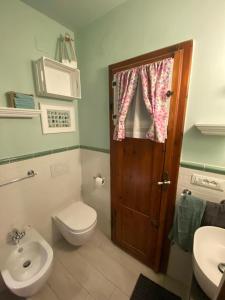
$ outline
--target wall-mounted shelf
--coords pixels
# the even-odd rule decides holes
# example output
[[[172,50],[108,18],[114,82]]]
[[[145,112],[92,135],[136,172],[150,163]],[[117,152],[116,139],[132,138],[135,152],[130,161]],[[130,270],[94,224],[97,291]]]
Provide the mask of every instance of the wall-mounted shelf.
[[[4,107],[0,107],[0,118],[31,118],[39,116],[41,114],[41,110],[33,109],[26,109],[14,108]]]
[[[202,134],[207,135],[224,136],[225,136],[225,124],[195,124],[195,125],[199,131],[200,130]]]
[[[41,97],[57,98],[60,99],[69,100],[80,99],[81,97],[80,71],[67,65],[61,63],[57,61],[50,59],[46,57],[43,57],[33,63],[36,91],[37,95]]]

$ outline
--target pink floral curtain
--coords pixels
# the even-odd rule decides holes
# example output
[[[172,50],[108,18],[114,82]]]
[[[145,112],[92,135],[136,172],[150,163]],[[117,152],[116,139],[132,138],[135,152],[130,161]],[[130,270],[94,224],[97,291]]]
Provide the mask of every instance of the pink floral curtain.
[[[148,112],[152,119],[151,125],[146,135],[146,138],[159,143],[164,143],[167,137],[167,130],[169,111],[169,99],[166,94],[170,86],[171,77],[173,65],[173,58],[169,58],[159,61],[146,65],[140,66],[140,75],[141,79],[143,96],[146,107]]]
[[[124,71],[120,72],[116,74],[115,73],[115,78],[117,86],[118,94],[118,114],[117,121],[114,132],[114,140],[120,141],[124,139],[125,139],[125,122],[129,107],[137,88],[138,76],[138,68],[134,68]]]

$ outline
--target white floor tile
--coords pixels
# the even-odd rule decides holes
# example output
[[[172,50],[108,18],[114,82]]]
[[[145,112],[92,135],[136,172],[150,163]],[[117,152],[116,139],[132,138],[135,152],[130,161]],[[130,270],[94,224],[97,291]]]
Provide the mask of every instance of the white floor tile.
[[[117,288],[116,288],[113,293],[111,297],[110,296],[110,300],[129,300],[129,297],[126,295],[121,291]]]
[[[89,264],[94,266],[98,271],[102,273],[104,277],[105,277],[126,294],[130,296],[132,292],[138,277],[138,274],[133,273],[128,270],[123,266],[109,256],[108,253],[103,251],[99,248],[89,244],[86,244],[79,248],[78,252]]]
[[[96,300],[89,294],[88,294],[86,299],[84,300]],[[119,300],[119,299],[118,298],[118,300]]]
[[[27,300],[59,300],[59,299],[51,289],[48,285],[45,285],[40,291],[40,292],[33,296],[27,298]]]
[[[54,246],[55,256],[53,270],[48,282],[38,294],[26,299],[29,300],[128,300],[133,290],[140,273],[144,274],[145,276],[186,300],[188,292],[186,287],[178,282],[167,276],[161,274],[157,274],[147,267],[123,251],[115,245],[103,234],[97,230],[91,240],[80,248],[69,245],[66,241],[62,240]],[[5,290],[4,294],[0,294],[0,300],[11,300],[22,299]]]
[[[53,290],[60,300],[86,300],[88,296],[88,292],[76,281],[75,280],[60,262],[56,260],[56,261],[53,267],[52,273],[48,281],[48,283],[52,290]]]
[[[109,281],[94,267],[87,262],[78,252],[78,250],[71,246],[71,248],[66,242],[62,241],[55,246],[56,255],[56,259],[59,259],[72,276],[77,281],[88,291],[91,296],[97,300],[102,300],[109,299],[113,292],[114,288],[113,284]],[[101,261],[101,258],[98,259]]]
[[[165,275],[156,273],[148,267],[137,260],[128,254],[118,247],[102,233],[101,233],[98,229],[89,244],[91,243],[96,245],[99,247],[113,259],[119,263],[127,269],[133,273],[139,276],[140,272],[141,273],[149,278],[155,282],[159,284],[163,283]]]

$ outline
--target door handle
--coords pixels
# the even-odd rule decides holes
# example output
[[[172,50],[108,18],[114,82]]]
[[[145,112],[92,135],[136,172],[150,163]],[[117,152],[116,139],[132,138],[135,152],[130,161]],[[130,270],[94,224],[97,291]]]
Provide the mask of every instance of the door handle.
[[[160,181],[156,183],[159,185],[167,185],[171,184],[171,181],[169,180],[163,180],[165,181]]]

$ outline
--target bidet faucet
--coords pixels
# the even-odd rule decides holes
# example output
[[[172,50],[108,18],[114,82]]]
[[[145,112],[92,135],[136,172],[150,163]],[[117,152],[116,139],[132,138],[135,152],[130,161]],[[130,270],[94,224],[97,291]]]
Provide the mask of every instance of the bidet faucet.
[[[9,241],[13,242],[14,244],[18,244],[20,240],[24,237],[26,233],[25,230],[23,230],[21,231],[15,228],[10,232],[8,234]]]

